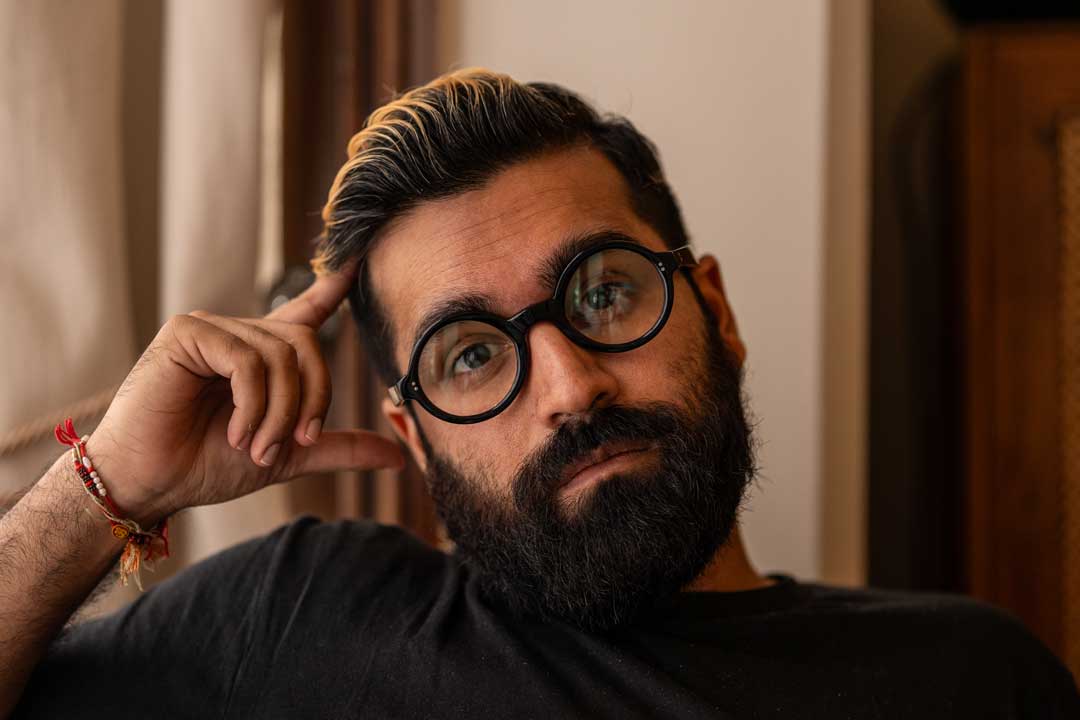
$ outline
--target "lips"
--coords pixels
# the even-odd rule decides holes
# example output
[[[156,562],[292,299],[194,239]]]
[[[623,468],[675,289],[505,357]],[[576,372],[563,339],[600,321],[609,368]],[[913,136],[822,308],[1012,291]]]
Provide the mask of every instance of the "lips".
[[[565,487],[581,472],[594,465],[599,464],[614,457],[628,453],[649,450],[653,445],[646,443],[618,442],[599,447],[566,466],[562,475],[559,487]]]

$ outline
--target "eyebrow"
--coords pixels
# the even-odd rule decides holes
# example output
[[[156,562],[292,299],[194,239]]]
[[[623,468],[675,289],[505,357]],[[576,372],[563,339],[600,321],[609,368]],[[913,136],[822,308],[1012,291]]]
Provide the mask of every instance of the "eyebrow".
[[[621,241],[642,245],[640,241],[621,232],[609,229],[602,229],[569,235],[541,264],[538,278],[543,288],[552,294],[564,269],[577,255],[598,245],[613,241]],[[427,329],[453,316],[470,313],[488,313],[498,315],[494,308],[494,302],[490,296],[480,293],[470,293],[439,300],[423,314],[419,322],[415,323],[411,346],[413,348]]]
[[[493,302],[489,296],[476,293],[452,297],[440,300],[427,311],[416,325],[412,340],[412,345],[414,348],[421,336],[427,329],[449,317],[469,313],[494,313]]]
[[[565,239],[561,245],[542,263],[540,274],[540,281],[546,290],[553,292],[564,269],[577,255],[598,245],[609,242],[618,241],[629,242],[641,245],[639,241],[621,232],[608,229],[603,229],[572,235]]]

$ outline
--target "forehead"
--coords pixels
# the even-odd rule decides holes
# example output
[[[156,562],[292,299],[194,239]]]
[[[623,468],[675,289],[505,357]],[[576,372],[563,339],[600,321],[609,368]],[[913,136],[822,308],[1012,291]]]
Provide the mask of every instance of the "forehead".
[[[417,324],[430,308],[447,299],[468,295],[488,295],[494,311],[507,316],[547,294],[538,279],[544,263],[568,238],[602,230],[619,231],[655,249],[663,249],[659,237],[633,212],[626,183],[616,168],[599,152],[584,146],[550,153],[515,165],[501,172],[481,188],[421,205],[396,219],[383,232],[368,258],[372,288],[392,323],[399,362],[418,329]]]

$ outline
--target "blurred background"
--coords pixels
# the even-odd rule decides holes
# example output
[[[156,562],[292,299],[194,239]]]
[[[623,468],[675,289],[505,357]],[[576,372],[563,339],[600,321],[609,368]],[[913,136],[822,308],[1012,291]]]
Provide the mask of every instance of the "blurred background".
[[[989,3],[954,0],[629,1],[361,0],[0,0],[0,331],[14,341],[0,357],[0,494],[11,495],[36,480],[61,452],[51,428],[69,414],[82,434],[91,432],[123,378],[167,317],[199,308],[239,317],[262,314],[311,282],[307,264],[330,183],[365,115],[394,94],[454,68],[481,64],[525,80],[555,81],[630,119],[656,143],[698,251],[716,254],[748,349],[747,395],[758,424],[762,472],[743,519],[751,555],[758,568],[833,583],[969,593],[1015,612],[1080,675],[1080,11],[1066,2]],[[412,467],[403,473],[344,473],[306,478],[226,504],[181,512],[173,522],[174,555],[148,581],[304,513],[400,523],[434,545],[445,541],[420,478]],[[361,345],[344,309],[322,332],[336,388],[329,426],[379,426],[382,388],[370,378]],[[130,591],[105,596],[98,610],[128,601]]]

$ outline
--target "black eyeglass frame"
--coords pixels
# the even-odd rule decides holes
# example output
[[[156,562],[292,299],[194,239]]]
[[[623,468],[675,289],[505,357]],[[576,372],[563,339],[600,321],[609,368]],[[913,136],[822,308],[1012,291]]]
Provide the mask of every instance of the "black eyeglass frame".
[[[549,299],[530,305],[508,318],[485,312],[463,313],[444,318],[426,329],[414,345],[407,373],[386,390],[394,406],[402,406],[406,400],[415,400],[428,412],[439,419],[456,424],[472,424],[492,418],[507,408],[518,395],[529,370],[530,355],[527,335],[530,328],[539,322],[550,321],[574,343],[585,349],[611,353],[624,352],[640,347],[655,337],[664,327],[672,311],[674,295],[674,279],[676,270],[696,265],[697,261],[688,245],[666,252],[656,252],[639,244],[622,240],[617,240],[596,245],[577,254],[562,271],[553,294]],[[651,261],[664,281],[665,292],[663,310],[653,326],[640,337],[627,343],[607,344],[594,341],[576,329],[567,319],[565,309],[565,295],[575,272],[587,259],[598,253],[616,249],[629,250]],[[459,416],[445,412],[432,403],[423,390],[418,373],[420,358],[427,341],[440,330],[450,324],[462,321],[477,321],[490,325],[507,335],[515,345],[518,361],[517,371],[513,384],[501,401],[488,411],[470,416]]]

